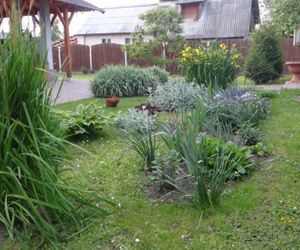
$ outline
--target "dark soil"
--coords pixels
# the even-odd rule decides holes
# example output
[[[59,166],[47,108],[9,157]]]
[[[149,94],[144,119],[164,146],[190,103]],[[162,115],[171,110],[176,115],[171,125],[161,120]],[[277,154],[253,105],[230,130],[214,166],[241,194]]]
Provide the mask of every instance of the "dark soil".
[[[0,224],[0,247],[1,249],[1,244],[3,244],[6,240],[8,236],[7,233],[6,229],[2,226]]]

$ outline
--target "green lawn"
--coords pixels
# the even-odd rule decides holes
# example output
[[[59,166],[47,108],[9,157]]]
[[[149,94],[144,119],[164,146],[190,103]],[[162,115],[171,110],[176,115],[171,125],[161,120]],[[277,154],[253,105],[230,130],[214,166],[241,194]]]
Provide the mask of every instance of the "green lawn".
[[[141,169],[142,164],[135,155],[128,150],[128,143],[112,127],[104,130],[102,138],[95,139],[90,142],[80,142],[80,146],[94,154],[95,158],[72,148],[73,161],[77,170],[65,176],[69,181],[79,187],[92,190],[114,201],[117,205],[114,209],[110,209],[112,214],[105,219],[95,218],[92,224],[81,236],[71,239],[64,248],[69,249],[300,249],[300,163],[300,127],[300,103],[294,100],[295,96],[300,95],[300,90],[290,91],[281,91],[280,96],[272,99],[271,107],[272,113],[270,119],[264,126],[265,142],[268,146],[271,153],[270,158],[246,181],[236,184],[223,195],[221,207],[207,214],[201,215],[201,212],[188,205],[179,204],[155,203],[148,200],[146,194],[141,190],[147,182],[144,173]],[[141,102],[144,98],[123,98],[118,109],[123,111]],[[77,103],[68,103],[57,107],[66,110],[74,110]]]
[[[188,204],[178,204],[151,202],[142,190],[148,181],[142,169],[142,163],[135,154],[129,151],[127,141],[112,127],[104,130],[101,137],[88,141],[79,142],[78,145],[91,152],[94,156],[74,148],[70,148],[71,165],[75,170],[64,173],[64,178],[76,187],[95,192],[115,202],[116,206],[112,208],[104,205],[112,214],[104,219],[95,217],[84,232],[58,248],[71,250],[94,249],[196,249],[300,249],[300,152],[300,102],[295,101],[295,97],[300,95],[300,90],[283,90],[278,97],[271,99],[271,117],[264,126],[265,140],[271,154],[264,164],[262,164],[252,176],[228,189],[222,197],[221,207],[204,215]],[[124,111],[142,102],[145,98],[122,98],[118,109],[108,109],[108,112]],[[78,102],[56,106],[63,110],[74,110]],[[9,246],[5,249],[13,249]],[[87,103],[89,99],[82,102]]]

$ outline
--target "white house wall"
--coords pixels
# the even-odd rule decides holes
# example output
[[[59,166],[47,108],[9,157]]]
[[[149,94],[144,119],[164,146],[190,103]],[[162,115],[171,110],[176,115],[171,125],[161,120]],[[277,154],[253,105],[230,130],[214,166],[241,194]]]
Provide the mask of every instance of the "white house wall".
[[[111,39],[111,43],[120,44],[125,44],[125,40],[126,38],[130,38],[131,40],[132,36],[131,35],[113,34],[109,35],[88,35],[82,36],[84,35],[79,35],[77,36],[77,40],[78,44],[91,46],[93,45],[100,44],[102,43],[102,39]]]

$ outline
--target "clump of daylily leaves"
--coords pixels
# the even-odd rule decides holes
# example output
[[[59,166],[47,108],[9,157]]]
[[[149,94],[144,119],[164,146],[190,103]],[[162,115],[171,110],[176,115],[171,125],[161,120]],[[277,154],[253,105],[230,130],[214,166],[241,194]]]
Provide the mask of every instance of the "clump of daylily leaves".
[[[180,64],[184,76],[188,82],[195,82],[199,84],[213,89],[220,88],[225,89],[233,83],[239,71],[241,63],[242,58],[235,45],[230,48],[223,42],[219,47],[217,43],[213,43],[208,47],[200,46],[196,48],[186,47],[181,53],[181,57]]]

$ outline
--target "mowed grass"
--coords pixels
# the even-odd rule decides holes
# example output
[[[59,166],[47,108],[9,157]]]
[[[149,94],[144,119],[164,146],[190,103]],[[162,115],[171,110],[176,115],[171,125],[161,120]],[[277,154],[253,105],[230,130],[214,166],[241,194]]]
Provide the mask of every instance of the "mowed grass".
[[[143,164],[136,155],[130,152],[128,144],[120,134],[112,128],[105,130],[100,138],[78,144],[96,156],[92,157],[85,153],[72,149],[74,164],[78,170],[69,173],[66,178],[79,187],[95,191],[107,198],[114,200],[117,205],[109,210],[113,213],[104,220],[96,218],[87,230],[78,237],[71,239],[63,248],[68,249],[264,249],[300,249],[300,243],[299,231],[300,227],[300,142],[300,103],[293,99],[300,94],[299,90],[282,91],[280,95],[271,101],[271,117],[264,126],[265,140],[271,154],[269,158],[257,170],[249,179],[235,185],[226,191],[222,198],[222,205],[217,209],[204,214],[187,204],[170,204],[150,201],[142,190],[148,181],[142,168]],[[119,111],[138,104],[143,98],[123,98]],[[57,107],[66,110],[73,110],[78,103],[68,103]]]
[[[84,232],[79,236],[71,238],[69,242],[57,247],[60,249],[177,249],[300,249],[300,153],[300,102],[296,101],[295,97],[300,95],[300,90],[283,90],[278,97],[272,99],[270,107],[272,112],[270,118],[264,126],[265,142],[269,148],[270,156],[249,178],[228,188],[222,197],[221,207],[203,214],[188,204],[179,204],[163,203],[150,201],[143,189],[148,182],[143,169],[143,164],[136,155],[129,150],[128,142],[113,127],[105,129],[100,137],[82,141],[77,144],[92,154],[88,154],[78,149],[70,148],[71,166],[75,169],[64,174],[65,179],[79,188],[95,192],[115,202],[115,207],[106,207],[112,214],[104,219],[95,217]],[[143,98],[122,98],[120,107],[114,111],[123,111],[140,103]],[[60,105],[56,107],[65,110],[74,110],[78,102]]]

